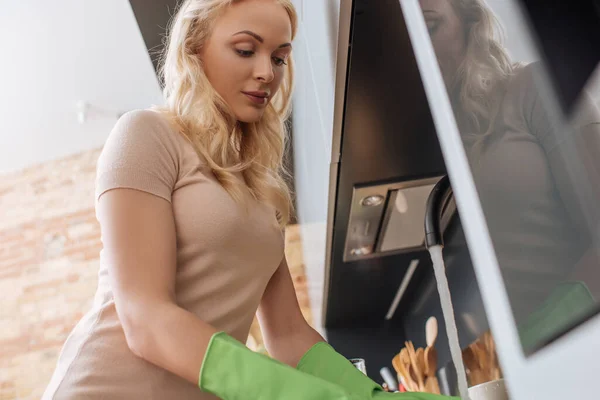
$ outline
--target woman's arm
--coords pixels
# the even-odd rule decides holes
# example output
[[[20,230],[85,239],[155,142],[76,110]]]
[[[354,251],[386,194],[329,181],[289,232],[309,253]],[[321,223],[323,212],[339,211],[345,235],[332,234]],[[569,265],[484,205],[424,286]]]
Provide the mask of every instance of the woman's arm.
[[[350,400],[342,388],[276,362],[269,358],[251,351],[244,345],[223,332],[218,332],[211,326],[176,305],[175,294],[176,251],[175,226],[170,203],[159,197],[129,189],[115,189],[105,193],[99,200],[98,211],[109,270],[118,314],[123,326],[128,345],[133,352],[144,359],[189,381],[203,390],[225,400],[287,399],[292,400],[326,399],[337,400]],[[278,353],[289,354],[281,349],[277,344]]]
[[[263,295],[258,312],[258,317],[266,347],[271,356],[291,366],[295,367],[306,352],[316,343],[325,341],[322,336],[309,325],[301,313],[285,256],[280,265],[271,278]]]
[[[114,189],[103,194],[98,201],[97,214],[101,227],[103,246],[103,257],[108,266],[118,315],[123,326],[128,345],[134,354],[197,385],[200,368],[210,339],[217,330],[191,313],[177,306],[175,299],[176,249],[175,225],[170,203],[162,198],[133,189]]]

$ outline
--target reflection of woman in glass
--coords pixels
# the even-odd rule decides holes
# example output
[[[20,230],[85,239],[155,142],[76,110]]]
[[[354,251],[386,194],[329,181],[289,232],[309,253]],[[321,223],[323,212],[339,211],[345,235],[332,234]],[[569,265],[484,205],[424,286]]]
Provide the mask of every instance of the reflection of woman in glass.
[[[600,282],[593,237],[588,227],[597,225],[598,216],[586,214],[581,199],[582,191],[590,190],[584,202],[598,203],[599,172],[597,161],[600,138],[598,120],[593,110],[582,110],[578,122],[571,131],[557,129],[548,114],[536,83],[540,66],[513,64],[505,50],[495,38],[498,26],[492,13],[482,0],[420,0],[426,22],[469,159],[477,188],[517,322],[523,322],[530,313],[541,305],[560,283],[581,279],[582,272]],[[574,161],[585,173],[574,180],[567,165]],[[590,269],[590,259],[596,266]]]

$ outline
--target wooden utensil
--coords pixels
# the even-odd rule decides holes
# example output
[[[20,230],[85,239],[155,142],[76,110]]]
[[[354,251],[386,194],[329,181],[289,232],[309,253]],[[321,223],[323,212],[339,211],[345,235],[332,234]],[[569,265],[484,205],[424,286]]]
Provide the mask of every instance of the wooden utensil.
[[[408,354],[408,349],[405,347],[401,350],[400,355],[400,359],[403,365],[410,365],[410,358]]]
[[[416,350],[416,355],[419,368],[423,375],[426,376],[427,374],[426,364],[425,359],[424,350],[423,348],[419,348],[417,349]]]
[[[492,380],[496,380],[501,379],[500,369],[499,365],[496,351],[495,344],[492,334],[488,331],[485,335],[485,342],[488,352],[490,359]]]
[[[417,392],[422,391],[421,386],[419,383],[419,376],[420,376],[417,372],[414,365],[411,362],[410,364],[406,366],[410,379],[412,388],[411,391]]]
[[[427,320],[426,325],[426,339],[427,347],[433,347],[435,343],[438,333],[438,325],[437,320],[436,318],[432,316]]]
[[[483,371],[479,369],[469,370],[469,378],[470,384],[471,386],[475,386],[488,381],[485,377]]]
[[[401,359],[400,352],[392,360],[392,364],[398,375],[399,380],[403,383],[407,390],[416,391],[416,384],[413,380],[407,367]]]
[[[425,373],[426,379],[425,383],[426,391],[430,393],[436,394],[440,394],[439,383],[436,376],[437,364],[437,352],[435,348],[431,347],[427,347],[424,351]]]
[[[416,372],[412,364],[408,348],[404,347],[400,353],[400,357],[401,363],[404,367],[407,373],[407,379],[411,381],[412,387],[408,390],[414,391],[418,391],[417,377]]]
[[[419,366],[418,360],[416,354],[413,343],[411,341],[405,342],[408,353],[411,363],[412,369],[413,367],[415,372],[420,392],[424,390],[424,384],[422,372]]]
[[[392,360],[392,364],[397,374],[400,381],[403,381],[405,386],[409,385],[406,383],[408,376],[407,372],[402,363],[400,359],[400,354],[397,354]]]
[[[475,385],[474,380],[474,376],[479,376],[477,371],[479,371],[479,365],[474,352],[473,348],[469,345],[462,353],[463,361],[466,369],[468,373],[469,381],[471,386]]]
[[[425,383],[425,389],[427,393],[437,394],[435,391],[433,380],[431,377],[427,377]]]
[[[403,387],[406,391],[412,391],[412,387],[411,386],[406,380],[404,377],[399,377],[399,386]]]
[[[441,394],[439,386],[439,383],[436,377],[427,377],[425,384],[425,389],[427,393],[437,394]]]
[[[435,376],[437,369],[437,352],[435,348],[431,347],[427,347],[424,352],[425,370],[425,374],[430,377]]]
[[[481,343],[477,342],[470,345],[463,353],[463,358],[466,366],[469,372],[469,379],[471,386],[474,386],[491,380],[488,368],[489,364],[486,351]]]
[[[470,345],[462,352],[463,360],[465,366],[468,370],[472,370],[479,369],[479,364],[473,349]]]
[[[403,366],[405,373],[405,380],[407,384],[407,389],[411,391],[419,391],[418,387],[417,378],[414,369],[410,363],[408,364],[403,364]]]
[[[400,354],[398,353],[397,355],[393,357],[392,361],[392,365],[397,374],[400,375],[404,372],[403,371],[401,364],[400,358]]]
[[[493,367],[491,363],[491,360],[489,352],[487,348],[483,342],[476,342],[475,346],[478,356],[480,367],[480,369],[483,373],[485,381],[492,381],[492,373]]]

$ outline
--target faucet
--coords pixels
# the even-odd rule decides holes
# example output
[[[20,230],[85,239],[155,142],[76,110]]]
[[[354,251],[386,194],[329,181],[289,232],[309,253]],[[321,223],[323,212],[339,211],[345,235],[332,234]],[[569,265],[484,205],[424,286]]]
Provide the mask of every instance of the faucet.
[[[441,230],[441,218],[442,214],[453,194],[448,175],[444,175],[433,188],[426,202],[426,207],[424,227],[425,231],[425,244],[428,250],[431,246],[439,245],[443,247],[443,233]]]
[[[425,217],[425,244],[429,252],[431,257],[439,295],[442,311],[444,318],[452,360],[458,375],[458,386],[461,398],[464,400],[469,400],[468,385],[456,324],[450,291],[446,274],[442,251],[443,247],[443,233],[441,229],[441,220],[442,214],[453,194],[448,175],[445,175],[434,187],[427,199]]]

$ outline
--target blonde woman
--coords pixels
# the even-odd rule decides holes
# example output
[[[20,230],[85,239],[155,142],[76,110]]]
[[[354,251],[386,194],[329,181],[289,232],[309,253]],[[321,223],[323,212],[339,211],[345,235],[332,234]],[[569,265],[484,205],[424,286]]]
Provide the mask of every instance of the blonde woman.
[[[154,109],[130,112],[119,120],[107,141],[97,165],[96,209],[101,228],[103,246],[98,288],[92,310],[86,314],[67,339],[43,399],[223,399],[227,400],[368,399],[389,395],[333,350],[301,315],[284,255],[282,228],[290,215],[290,195],[282,176],[282,159],[285,143],[285,121],[289,111],[293,75],[291,52],[298,19],[290,0],[184,0],[172,22],[162,73],[165,86],[166,106]],[[271,358],[253,352],[244,346],[256,310]]]
[[[491,235],[517,323],[524,323],[533,311],[538,309],[561,283],[582,281],[600,296],[600,286],[597,272],[599,243],[597,229],[600,219],[597,205],[600,201],[600,121],[597,107],[588,99],[582,98],[570,130],[558,129],[545,106],[539,81],[540,67],[537,63],[526,65],[513,63],[500,41],[502,28],[484,0],[419,0],[443,77],[445,81]],[[583,173],[572,175],[568,170],[574,166]],[[584,212],[586,202],[591,213]],[[582,302],[582,309],[590,306]]]

